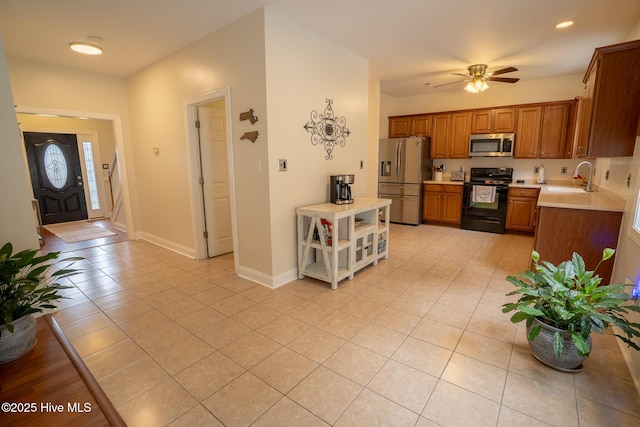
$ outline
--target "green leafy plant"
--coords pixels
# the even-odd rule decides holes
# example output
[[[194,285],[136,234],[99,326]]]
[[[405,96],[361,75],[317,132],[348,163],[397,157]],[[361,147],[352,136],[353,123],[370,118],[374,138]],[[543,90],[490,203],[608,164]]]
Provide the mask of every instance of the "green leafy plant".
[[[595,272],[601,263],[611,258],[616,253],[613,249],[605,248],[601,259],[592,271],[587,271],[583,259],[578,253],[573,253],[571,260],[562,262],[556,266],[546,261],[539,262],[541,257],[536,251],[532,251],[531,257],[534,263],[533,271],[527,271],[523,274],[505,277],[518,288],[506,295],[521,295],[517,302],[504,304],[502,311],[506,313],[515,311],[511,318],[512,323],[526,321],[528,329],[532,325],[534,318],[555,327],[569,332],[580,356],[588,357],[590,350],[586,340],[592,332],[602,333],[613,324],[624,334],[611,333],[638,351],[640,347],[631,340],[640,336],[640,324],[630,322],[623,316],[630,311],[640,312],[640,307],[624,303],[632,297],[624,290],[631,285],[619,284],[600,286],[602,280]],[[559,331],[554,334],[554,355],[559,359],[564,347],[564,341]],[[527,340],[534,341],[541,329],[539,324],[530,329]]]
[[[11,243],[5,243],[0,250],[0,326],[5,326],[9,332],[13,332],[13,321],[29,314],[40,312],[44,309],[57,307],[50,302],[64,297],[57,292],[60,290],[70,288],[57,282],[59,280],[79,273],[79,270],[69,268],[70,264],[65,268],[55,270],[55,266],[50,261],[58,259],[60,252],[51,252],[45,255],[38,256],[38,250],[25,250],[12,255],[13,248]],[[69,257],[60,261],[73,263],[84,258],[78,257]]]

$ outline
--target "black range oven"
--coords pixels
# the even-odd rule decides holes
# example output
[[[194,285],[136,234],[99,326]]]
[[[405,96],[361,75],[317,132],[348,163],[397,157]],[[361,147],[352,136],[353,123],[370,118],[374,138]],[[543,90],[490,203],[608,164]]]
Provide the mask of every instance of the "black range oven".
[[[513,177],[513,168],[471,168],[469,182],[464,182],[461,224],[461,228],[465,229],[505,234],[505,226],[508,201],[508,189]]]

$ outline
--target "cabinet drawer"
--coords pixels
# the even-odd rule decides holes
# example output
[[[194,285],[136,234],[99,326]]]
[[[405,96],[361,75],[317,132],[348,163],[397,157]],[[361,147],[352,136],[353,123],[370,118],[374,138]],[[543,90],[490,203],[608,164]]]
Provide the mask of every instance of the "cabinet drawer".
[[[461,194],[463,189],[463,186],[461,185],[444,185],[444,192],[449,193],[454,193]]]
[[[509,189],[509,197],[524,197],[537,198],[539,189],[537,188],[527,188],[517,187],[513,187]]]
[[[424,192],[441,192],[442,190],[443,185],[439,184],[424,184],[423,189]]]

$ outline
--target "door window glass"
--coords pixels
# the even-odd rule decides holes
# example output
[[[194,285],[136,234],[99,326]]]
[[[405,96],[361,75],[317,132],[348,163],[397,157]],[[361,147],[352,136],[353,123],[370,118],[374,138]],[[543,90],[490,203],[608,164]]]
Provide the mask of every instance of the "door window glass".
[[[62,189],[65,185],[67,180],[67,162],[62,152],[58,146],[54,144],[50,144],[46,149],[44,155],[44,164],[47,177],[53,186],[58,189]]]
[[[100,204],[97,185],[96,175],[94,165],[92,146],[91,142],[84,141],[83,144],[84,158],[85,162],[85,166],[87,177],[91,207],[94,210],[100,209]]]

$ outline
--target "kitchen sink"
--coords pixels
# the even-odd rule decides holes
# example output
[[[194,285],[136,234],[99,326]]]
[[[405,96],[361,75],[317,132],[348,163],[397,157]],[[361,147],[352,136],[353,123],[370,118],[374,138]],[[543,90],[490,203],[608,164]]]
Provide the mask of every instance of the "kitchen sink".
[[[547,188],[546,186],[546,191],[556,193],[585,193],[585,189],[582,187],[559,186],[558,186],[548,186]]]

